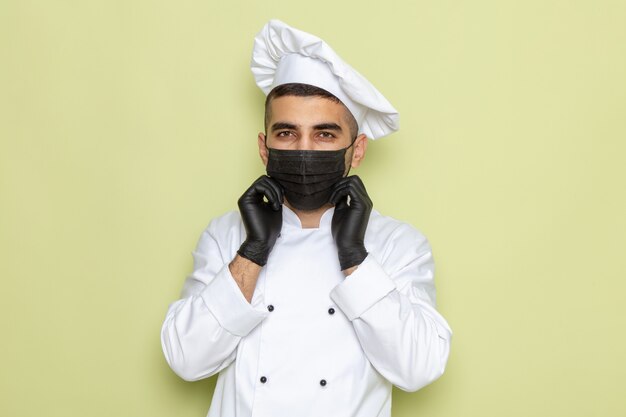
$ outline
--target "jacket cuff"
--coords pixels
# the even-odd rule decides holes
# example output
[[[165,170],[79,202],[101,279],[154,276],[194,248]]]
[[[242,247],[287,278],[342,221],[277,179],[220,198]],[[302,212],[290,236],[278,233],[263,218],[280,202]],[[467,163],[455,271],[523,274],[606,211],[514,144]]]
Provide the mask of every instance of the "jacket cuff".
[[[340,308],[350,321],[358,317],[385,296],[396,288],[394,281],[390,278],[375,259],[369,254],[352,274],[348,276],[330,292],[330,297]]]
[[[246,299],[231,274],[227,263],[214,278],[213,280],[209,282],[201,292],[200,295],[207,307],[217,320],[221,327],[233,334],[241,337],[245,336],[265,318],[269,314],[267,311],[255,309]]]

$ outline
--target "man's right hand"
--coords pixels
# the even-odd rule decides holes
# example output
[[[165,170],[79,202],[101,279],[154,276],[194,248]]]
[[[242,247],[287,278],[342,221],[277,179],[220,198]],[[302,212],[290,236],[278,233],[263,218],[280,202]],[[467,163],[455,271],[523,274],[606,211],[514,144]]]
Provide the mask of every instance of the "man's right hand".
[[[241,256],[261,266],[266,264],[269,255],[282,228],[282,216],[283,190],[275,180],[262,174],[238,200],[238,205],[247,236],[237,253]],[[267,202],[263,201],[265,196]]]

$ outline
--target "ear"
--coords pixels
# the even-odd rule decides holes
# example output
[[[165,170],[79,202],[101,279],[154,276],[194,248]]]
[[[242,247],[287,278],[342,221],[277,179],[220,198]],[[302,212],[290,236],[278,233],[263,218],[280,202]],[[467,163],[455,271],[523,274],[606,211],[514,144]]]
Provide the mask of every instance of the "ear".
[[[258,140],[259,154],[261,158],[264,165],[265,166],[267,166],[268,160],[268,151],[265,145],[265,134],[261,132],[259,132],[258,136]]]
[[[353,145],[354,149],[352,156],[351,167],[356,169],[361,163],[365,157],[365,155],[367,148],[368,140],[365,134],[361,134],[357,136]]]

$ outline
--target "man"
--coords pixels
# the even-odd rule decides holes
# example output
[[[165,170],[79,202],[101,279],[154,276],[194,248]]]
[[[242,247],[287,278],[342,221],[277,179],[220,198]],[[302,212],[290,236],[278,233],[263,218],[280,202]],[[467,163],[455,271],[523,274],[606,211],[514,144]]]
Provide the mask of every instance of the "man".
[[[368,137],[375,139],[397,130],[397,112],[369,82],[345,63],[320,39],[273,19],[255,38],[252,67],[258,85],[267,93],[265,131],[258,135],[259,152],[268,174],[256,180],[238,201],[239,209],[212,220],[200,238],[194,254],[194,272],[186,279],[181,298],[170,306],[162,328],[163,351],[170,367],[185,380],[196,380],[219,374],[208,417],[307,417],[390,417],[392,384],[406,391],[415,391],[437,379],[443,373],[449,354],[451,331],[444,318],[436,311],[431,250],[425,237],[409,225],[382,215],[375,210],[362,182],[356,175],[347,176],[350,169],[359,166],[365,156]]]

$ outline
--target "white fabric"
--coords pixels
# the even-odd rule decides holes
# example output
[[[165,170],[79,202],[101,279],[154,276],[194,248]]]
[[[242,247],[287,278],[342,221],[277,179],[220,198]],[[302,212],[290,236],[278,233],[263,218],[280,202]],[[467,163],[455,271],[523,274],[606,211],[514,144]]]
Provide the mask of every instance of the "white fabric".
[[[251,68],[257,84],[266,95],[276,86],[288,83],[301,83],[313,85],[326,90],[341,100],[351,112],[358,123],[359,131],[372,139],[377,139],[399,129],[399,116],[397,111],[381,93],[366,79],[338,56],[324,41],[313,35],[291,27],[279,20],[270,20],[255,37],[251,63]]]
[[[319,228],[303,229],[296,214],[283,204],[283,228],[265,266],[261,271],[251,303],[246,301],[229,271],[228,265],[246,236],[239,213],[234,211],[213,220],[201,236],[194,254],[194,271],[185,281],[181,299],[171,304],[162,327],[162,346],[168,364],[183,379],[192,381],[219,374],[208,417],[390,417],[392,384],[406,391],[417,391],[443,374],[449,354],[451,331],[446,321],[435,309],[434,266],[430,247],[425,237],[409,225],[372,211],[365,238],[365,245],[370,255],[348,278],[341,271],[330,229],[334,207],[322,215]],[[275,307],[270,313],[267,305]]]

